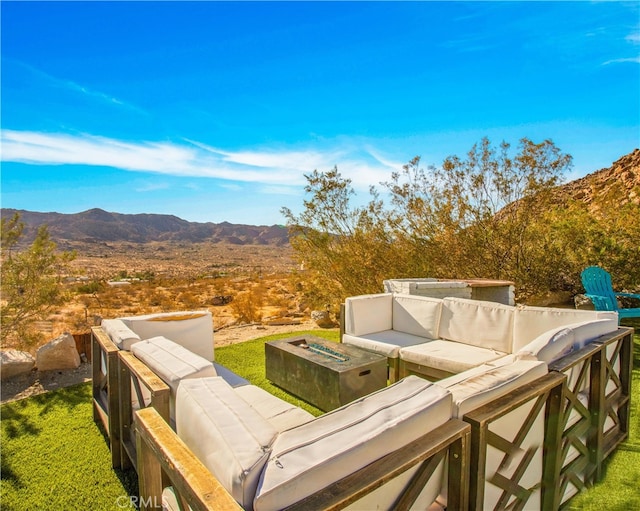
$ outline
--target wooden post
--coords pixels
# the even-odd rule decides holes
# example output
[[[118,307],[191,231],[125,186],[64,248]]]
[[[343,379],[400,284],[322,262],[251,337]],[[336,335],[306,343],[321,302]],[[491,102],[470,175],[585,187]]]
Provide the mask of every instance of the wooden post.
[[[92,327],[92,373],[93,413],[94,421],[102,423],[109,437],[113,469],[121,467],[120,424],[119,396],[118,387],[119,380],[118,369],[118,354],[119,350],[104,331],[99,327]],[[103,361],[105,366],[104,373],[102,367]]]

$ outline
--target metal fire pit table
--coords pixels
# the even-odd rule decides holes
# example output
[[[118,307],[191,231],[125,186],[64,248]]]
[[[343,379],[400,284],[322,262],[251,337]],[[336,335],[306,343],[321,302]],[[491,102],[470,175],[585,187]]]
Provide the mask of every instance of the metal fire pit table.
[[[385,356],[369,352],[353,346],[333,342],[313,336],[301,336],[265,343],[266,377],[274,384],[310,403],[324,411],[329,411],[385,387],[387,383],[387,360]]]

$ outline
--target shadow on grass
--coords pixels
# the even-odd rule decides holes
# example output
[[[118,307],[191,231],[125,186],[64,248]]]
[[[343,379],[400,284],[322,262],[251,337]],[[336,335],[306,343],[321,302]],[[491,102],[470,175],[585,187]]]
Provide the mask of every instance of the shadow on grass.
[[[24,486],[12,466],[12,450],[10,441],[18,440],[24,437],[31,437],[35,439],[42,431],[41,420],[54,410],[62,407],[70,409],[82,404],[86,404],[91,395],[90,391],[91,387],[86,382],[55,391],[4,404],[0,408],[3,441],[0,471],[0,479],[6,483],[10,483],[18,489]],[[39,413],[33,413],[36,408],[40,408]]]
[[[115,468],[113,471],[116,475],[127,493],[131,496],[139,496],[138,476],[135,470],[132,467],[128,469]],[[94,423],[94,426],[98,429],[105,443],[106,447],[110,450],[110,441],[106,430],[102,423]]]
[[[91,398],[90,385],[86,383],[76,385],[13,402],[3,405],[1,409],[1,417],[4,429],[10,440],[27,435],[35,436],[41,432],[41,428],[34,422],[33,415],[30,411],[34,405],[41,407],[38,416],[43,417],[60,406],[70,409],[82,404],[86,404],[87,400]]]

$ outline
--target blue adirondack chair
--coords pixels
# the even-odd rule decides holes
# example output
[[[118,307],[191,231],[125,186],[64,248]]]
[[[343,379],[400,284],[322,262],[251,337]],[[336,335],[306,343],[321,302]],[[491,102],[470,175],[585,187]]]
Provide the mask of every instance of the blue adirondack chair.
[[[640,318],[640,307],[636,308],[620,308],[617,297],[628,297],[640,300],[640,294],[622,293],[614,292],[612,285],[610,274],[602,268],[596,266],[592,266],[585,269],[581,274],[582,283],[586,291],[586,295],[592,302],[596,310],[618,311],[619,319],[626,318]]]

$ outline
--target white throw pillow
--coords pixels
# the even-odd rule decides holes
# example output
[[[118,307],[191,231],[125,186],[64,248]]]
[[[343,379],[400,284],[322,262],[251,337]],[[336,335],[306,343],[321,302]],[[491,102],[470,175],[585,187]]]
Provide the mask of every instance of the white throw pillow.
[[[104,319],[101,323],[101,327],[119,349],[126,350],[126,351],[130,350],[132,345],[140,341],[141,337],[130,329],[124,322],[118,319]]]

